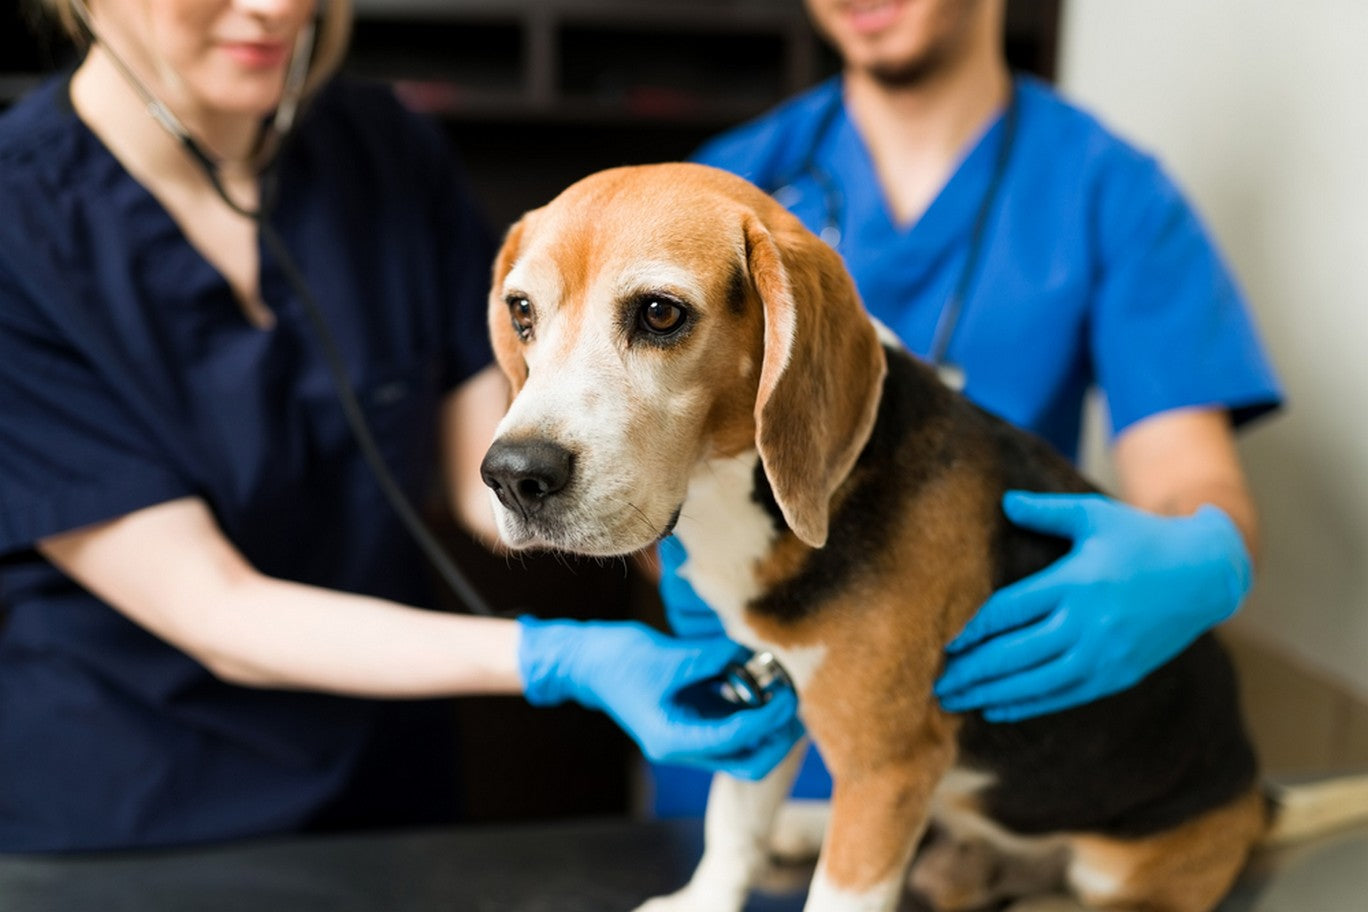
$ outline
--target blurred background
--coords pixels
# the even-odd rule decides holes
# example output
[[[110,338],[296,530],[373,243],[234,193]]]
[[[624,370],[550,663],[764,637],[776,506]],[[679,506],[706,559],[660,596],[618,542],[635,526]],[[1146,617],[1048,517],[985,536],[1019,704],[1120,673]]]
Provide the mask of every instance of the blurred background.
[[[1261,754],[1273,771],[1306,772],[1368,766],[1368,431],[1361,423],[1368,398],[1368,66],[1368,5],[1354,0],[1316,0],[1292,6],[1267,0],[1146,0],[1009,0],[1008,54],[1015,66],[1052,81],[1128,139],[1164,161],[1211,227],[1247,292],[1289,396],[1287,409],[1244,434],[1241,447],[1263,515],[1264,549],[1259,584],[1230,633]],[[449,133],[496,232],[588,172],[609,166],[685,158],[704,139],[834,72],[833,58],[811,32],[798,0],[356,0],[358,16],[348,70],[393,83],[408,103],[437,117]],[[462,781],[474,820],[623,813],[643,806],[632,745],[604,718],[571,707],[536,711],[513,699],[466,699],[452,705],[468,746]],[[491,599],[504,608],[557,616],[659,618],[654,591],[631,565],[541,557],[493,558],[444,525],[444,535]],[[30,30],[18,0],[0,0],[0,109],[70,60],[70,48]],[[1085,465],[1105,482],[1105,411],[1095,407]]]

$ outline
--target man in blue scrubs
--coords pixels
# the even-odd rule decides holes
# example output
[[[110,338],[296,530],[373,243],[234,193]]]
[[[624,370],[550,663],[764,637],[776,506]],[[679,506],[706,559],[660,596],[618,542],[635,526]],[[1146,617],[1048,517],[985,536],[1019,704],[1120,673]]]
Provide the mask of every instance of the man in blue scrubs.
[[[1127,688],[1236,610],[1249,584],[1257,536],[1255,511],[1234,446],[1234,429],[1279,405],[1280,393],[1239,290],[1200,222],[1160,166],[1034,79],[1009,74],[1003,51],[1004,0],[807,0],[811,20],[843,57],[842,74],[706,145],[696,159],[733,171],[770,192],[843,254],[869,311],[981,406],[1041,435],[1071,459],[1077,455],[1084,394],[1096,384],[1109,407],[1118,499],[1008,495],[1003,509],[1018,524],[1074,539],[1074,550],[1050,569],[995,594],[949,648],[947,667],[935,690],[944,707],[1008,721],[1069,708]],[[681,633],[714,630],[710,615],[676,573],[688,556],[669,541],[662,549],[666,610]],[[688,787],[683,779],[664,783],[658,805],[665,812],[682,809],[670,792]],[[825,787],[808,769],[809,793]]]

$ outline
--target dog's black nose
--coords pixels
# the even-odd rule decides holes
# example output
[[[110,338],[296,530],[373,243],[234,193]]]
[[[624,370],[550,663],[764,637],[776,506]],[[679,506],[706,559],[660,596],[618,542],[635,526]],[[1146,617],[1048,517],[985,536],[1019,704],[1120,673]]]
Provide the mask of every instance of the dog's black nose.
[[[563,447],[545,440],[496,441],[488,451],[481,465],[481,476],[506,508],[518,512],[526,519],[541,510],[547,499],[564,489],[570,480],[573,468],[573,454]]]

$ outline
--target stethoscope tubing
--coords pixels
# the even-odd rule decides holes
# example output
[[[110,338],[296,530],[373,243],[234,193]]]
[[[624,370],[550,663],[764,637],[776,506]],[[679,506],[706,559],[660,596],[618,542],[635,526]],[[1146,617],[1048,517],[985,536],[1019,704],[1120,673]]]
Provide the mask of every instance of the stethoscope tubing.
[[[949,386],[962,389],[967,379],[963,369],[948,360],[949,349],[971,291],[986,245],[990,218],[1014,152],[1019,118],[1019,90],[1014,78],[1010,85],[1008,100],[1002,116],[1003,130],[988,183],[975,214],[969,246],[963,266],[938,315],[925,359]],[[835,177],[818,164],[818,151],[829,136],[844,105],[843,93],[838,88],[827,103],[817,122],[800,163],[786,178],[775,181],[771,193],[782,205],[791,206],[798,196],[796,182],[806,176],[817,186],[822,198],[822,218],[817,234],[838,251],[845,239],[845,198]]]

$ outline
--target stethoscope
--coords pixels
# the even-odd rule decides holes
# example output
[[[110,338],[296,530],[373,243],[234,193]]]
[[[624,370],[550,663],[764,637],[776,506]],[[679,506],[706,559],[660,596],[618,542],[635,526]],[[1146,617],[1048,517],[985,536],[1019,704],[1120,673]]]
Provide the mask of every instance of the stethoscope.
[[[314,330],[346,422],[388,503],[435,569],[472,613],[492,616],[497,614],[454,563],[450,560],[409,501],[381,455],[349,379],[341,352],[305,277],[283,238],[269,220],[278,173],[279,152],[292,131],[312,56],[316,26],[311,22],[300,30],[286,75],[281,101],[268,124],[253,159],[261,180],[261,200],[256,209],[245,207],[231,197],[223,183],[220,163],[196,140],[181,120],[160,100],[110,44],[99,35],[85,0],[70,0],[76,16],[92,43],[99,43],[127,83],[141,99],[152,119],[177,141],[205,175],[219,199],[233,211],[253,222],[308,316]],[[318,16],[327,0],[320,0]]]
[[[948,358],[948,350],[961,317],[986,244],[988,222],[1014,151],[1019,113],[1018,88],[1012,79],[1003,119],[1003,131],[990,177],[976,213],[967,254],[959,275],[937,318],[931,345],[925,358],[946,385],[957,390],[963,390],[967,381],[966,371]],[[771,195],[782,205],[790,209],[803,196],[796,183],[804,178],[812,180],[820,193],[822,216],[817,234],[838,252],[844,239],[845,196],[835,178],[818,163],[817,152],[829,135],[845,105],[843,95],[839,90],[834,92],[820,113],[800,164],[783,178],[772,182]]]

